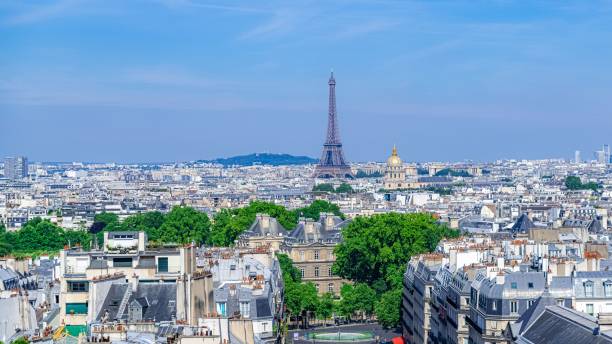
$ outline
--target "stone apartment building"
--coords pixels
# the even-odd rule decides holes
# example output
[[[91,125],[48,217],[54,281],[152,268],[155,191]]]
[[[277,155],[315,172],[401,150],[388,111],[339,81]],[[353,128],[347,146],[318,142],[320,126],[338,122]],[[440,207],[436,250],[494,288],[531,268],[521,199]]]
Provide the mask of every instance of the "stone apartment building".
[[[182,319],[188,322],[196,321],[195,316],[208,312],[195,306],[197,305],[207,306],[204,290],[212,290],[204,285],[213,283],[196,270],[195,259],[196,255],[195,248],[190,246],[169,248],[148,246],[146,234],[142,232],[105,232],[104,237],[104,245],[102,250],[84,251],[80,249],[66,249],[60,252],[60,322],[65,325],[68,333],[75,335],[86,331],[86,325],[99,320],[129,320],[140,321]],[[138,314],[130,313],[138,304],[147,310]],[[165,307],[154,307],[163,300]],[[202,293],[190,292],[201,289]],[[168,309],[169,304],[174,306]]]
[[[338,295],[342,285],[347,282],[340,277],[333,275],[332,266],[335,261],[334,249],[341,241],[341,229],[348,224],[349,220],[344,220],[330,213],[322,213],[319,220],[300,219],[295,229],[289,231],[282,227],[277,220],[265,214],[258,214],[254,223],[247,231],[240,235],[237,241],[237,246],[254,248],[261,247],[268,247],[271,251],[286,253],[293,261],[295,267],[301,271],[302,277],[305,282],[312,282],[321,294],[331,292]]]

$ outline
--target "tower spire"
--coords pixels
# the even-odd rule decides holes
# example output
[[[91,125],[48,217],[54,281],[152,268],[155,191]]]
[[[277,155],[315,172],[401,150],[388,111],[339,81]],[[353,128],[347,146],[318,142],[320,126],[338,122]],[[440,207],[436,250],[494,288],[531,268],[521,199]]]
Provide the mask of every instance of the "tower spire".
[[[339,134],[337,115],[335,88],[336,83],[332,69],[329,80],[328,121],[326,141],[323,146],[322,156],[318,165],[315,171],[315,177],[330,178],[352,178],[352,174],[350,168],[346,163],[344,159],[342,147]]]

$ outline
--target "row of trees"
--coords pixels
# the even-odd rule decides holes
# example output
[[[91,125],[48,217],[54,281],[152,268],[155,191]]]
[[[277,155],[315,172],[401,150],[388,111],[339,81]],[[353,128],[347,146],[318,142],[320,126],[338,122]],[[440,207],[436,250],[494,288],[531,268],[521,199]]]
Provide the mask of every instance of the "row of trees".
[[[320,183],[322,184],[315,185],[312,190],[314,192],[340,193],[353,193],[354,191],[349,183],[341,183],[338,187],[334,188],[333,184],[327,183]]]
[[[12,254],[16,256],[26,256],[57,252],[67,245],[81,244],[84,248],[88,249],[91,241],[91,235],[85,231],[68,231],[47,220],[43,220],[39,218],[35,218],[25,224],[19,231],[7,232],[3,226],[0,226],[0,256]]]
[[[255,201],[243,208],[223,210],[215,215],[212,221],[207,214],[186,206],[176,207],[166,214],[154,211],[132,215],[121,221],[116,214],[103,212],[95,216],[92,231],[97,233],[97,243],[102,244],[104,231],[145,231],[151,243],[174,243],[181,244],[193,242],[221,246],[231,246],[239,234],[248,229],[255,219],[257,213],[266,213],[277,218],[286,229],[294,229],[300,216],[318,220],[321,212],[331,212],[344,218],[337,205],[321,200],[317,200],[307,207],[292,210],[267,202]],[[85,230],[65,230],[49,221],[38,218],[25,223],[24,227],[14,232],[7,232],[0,226],[0,256],[10,254],[30,255],[45,252],[57,252],[66,245],[79,243],[88,250],[93,237]]]
[[[356,314],[359,314],[364,317],[368,317],[373,314],[376,297],[374,290],[365,284],[361,283],[355,285],[347,284],[342,287],[341,292],[341,299],[338,300],[335,295],[330,292],[319,295],[314,284],[311,282],[306,283],[301,281],[301,274],[299,270],[294,267],[290,258],[284,254],[276,254],[282,270],[285,289],[285,303],[290,318],[300,319],[304,328],[308,327],[309,317],[314,316],[319,319],[324,320],[330,319],[332,315],[336,314],[350,318]]]

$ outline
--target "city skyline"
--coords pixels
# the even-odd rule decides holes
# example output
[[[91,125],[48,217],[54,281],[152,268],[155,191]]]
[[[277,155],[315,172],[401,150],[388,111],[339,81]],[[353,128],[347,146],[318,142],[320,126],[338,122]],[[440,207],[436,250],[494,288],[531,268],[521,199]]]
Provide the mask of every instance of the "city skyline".
[[[298,2],[257,5],[241,2],[166,1],[134,3],[83,2],[62,0],[43,3],[7,2],[0,5],[0,49],[10,52],[0,56],[0,128],[0,156],[24,155],[35,161],[111,161],[120,162],[187,161],[262,152],[285,153],[318,157],[326,126],[326,79],[332,66],[339,82],[338,111],[347,161],[382,161],[395,143],[406,161],[488,161],[511,158],[571,158],[578,149],[586,160],[607,138],[576,127],[606,127],[612,125],[611,107],[612,77],[609,67],[612,48],[602,43],[612,38],[612,3],[603,0],[589,3],[500,1],[496,2],[360,2],[350,6],[343,2],[310,3]]]

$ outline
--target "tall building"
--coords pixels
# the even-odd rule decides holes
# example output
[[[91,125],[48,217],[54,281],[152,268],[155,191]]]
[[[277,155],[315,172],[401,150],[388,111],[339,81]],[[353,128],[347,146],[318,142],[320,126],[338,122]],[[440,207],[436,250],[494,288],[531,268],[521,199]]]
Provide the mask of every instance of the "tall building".
[[[575,153],[574,162],[577,164],[581,163],[581,152],[578,150],[576,150]]]
[[[611,155],[610,147],[608,144],[604,144],[603,146],[604,158],[606,164],[610,163]]]
[[[596,152],[595,150],[595,155],[597,163],[602,164],[606,164],[606,152],[603,150],[597,150]]]
[[[28,173],[28,162],[26,157],[20,156],[14,157],[6,157],[4,160],[4,176],[9,179],[18,179],[27,177]]]
[[[316,178],[354,178],[349,165],[346,162],[343,153],[342,144],[340,140],[337,117],[335,89],[336,82],[332,73],[328,82],[329,88],[329,96],[328,119],[327,137],[323,147],[322,155],[318,165],[316,166],[315,175]]]

